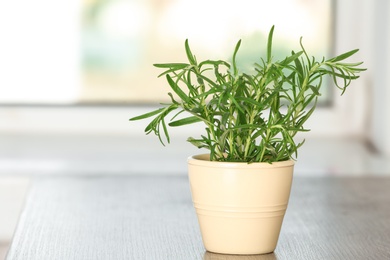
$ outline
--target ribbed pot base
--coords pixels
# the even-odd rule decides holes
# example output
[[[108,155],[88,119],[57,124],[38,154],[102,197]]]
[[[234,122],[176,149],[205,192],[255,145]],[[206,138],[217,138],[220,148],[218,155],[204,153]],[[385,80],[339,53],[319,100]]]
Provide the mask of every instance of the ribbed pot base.
[[[194,202],[195,207],[202,233],[205,246],[208,251],[230,254],[263,254],[273,252],[276,246],[287,204],[270,207],[259,207],[255,208],[243,207],[219,207],[205,206]],[[255,245],[263,245],[261,250]]]

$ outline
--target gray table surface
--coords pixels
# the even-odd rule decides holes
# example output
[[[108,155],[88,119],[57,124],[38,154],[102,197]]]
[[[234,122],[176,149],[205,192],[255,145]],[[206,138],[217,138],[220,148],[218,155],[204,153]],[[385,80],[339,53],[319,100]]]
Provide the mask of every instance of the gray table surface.
[[[166,259],[216,259],[220,260],[285,259],[291,260],[298,259],[390,259],[390,178],[382,177],[355,177],[311,178],[295,177],[290,202],[284,221],[277,248],[273,254],[253,256],[236,256],[222,255],[205,252],[203,247],[195,213],[191,200],[188,179],[182,176],[105,176],[64,177],[39,177],[34,180],[7,257],[8,260],[63,259],[149,259],[153,260]]]

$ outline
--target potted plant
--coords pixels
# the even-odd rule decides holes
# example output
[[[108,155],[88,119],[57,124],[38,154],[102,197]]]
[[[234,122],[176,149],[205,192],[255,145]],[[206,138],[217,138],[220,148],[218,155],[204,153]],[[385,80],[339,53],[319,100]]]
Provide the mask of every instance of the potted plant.
[[[171,100],[160,109],[129,119],[136,120],[154,117],[145,129],[146,134],[155,133],[163,144],[164,137],[169,143],[170,139],[167,127],[167,116],[173,114],[168,126],[175,127],[202,122],[205,126],[205,132],[198,137],[189,137],[187,141],[199,148],[206,148],[210,153],[192,156],[188,160],[189,176],[193,202],[197,213],[203,240],[206,250],[217,253],[236,254],[259,254],[271,252],[275,249],[289,198],[292,180],[294,163],[299,148],[304,142],[296,142],[296,133],[308,131],[303,125],[314,112],[320,92],[324,76],[329,76],[343,94],[352,81],[358,78],[358,74],[365,69],[359,67],[363,62],[347,63],[343,61],[356,53],[357,49],[345,53],[330,59],[317,60],[307,54],[301,39],[300,43],[301,49],[279,61],[273,59],[272,44],[274,26],[268,36],[266,57],[254,65],[253,73],[244,73],[239,71],[236,60],[241,41],[236,44],[231,63],[221,60],[206,60],[199,63],[193,54],[186,39],[185,46],[188,63],[170,63],[153,65],[166,70],[158,76],[164,76],[173,92],[168,94]]]

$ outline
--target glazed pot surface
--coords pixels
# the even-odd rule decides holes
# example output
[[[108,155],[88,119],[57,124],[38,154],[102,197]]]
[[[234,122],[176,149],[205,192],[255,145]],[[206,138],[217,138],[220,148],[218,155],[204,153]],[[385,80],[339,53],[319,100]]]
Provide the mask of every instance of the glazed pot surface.
[[[294,161],[287,161],[270,163],[245,163],[213,162],[208,160],[208,155],[204,154],[188,158],[188,166],[193,204],[196,210],[205,248],[212,252],[230,254],[261,254],[273,252],[276,246],[289,198],[293,175]]]

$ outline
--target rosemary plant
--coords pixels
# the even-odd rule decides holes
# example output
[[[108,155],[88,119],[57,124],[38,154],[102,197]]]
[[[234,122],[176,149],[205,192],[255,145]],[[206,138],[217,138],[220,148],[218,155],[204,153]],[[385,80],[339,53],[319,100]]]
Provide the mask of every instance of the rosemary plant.
[[[323,58],[320,62],[307,54],[300,39],[301,50],[297,52],[292,51],[291,55],[280,61],[273,61],[272,44],[274,27],[272,27],[268,36],[266,57],[254,65],[254,74],[240,73],[236,61],[236,56],[240,47],[241,41],[236,44],[231,63],[221,60],[207,60],[198,62],[192,52],[186,39],[185,46],[188,63],[176,63],[154,64],[154,66],[165,70],[159,77],[164,76],[173,92],[168,94],[171,100],[161,108],[156,110],[130,119],[137,120],[154,117],[145,129],[146,134],[155,133],[163,144],[164,139],[170,141],[167,125],[167,116],[172,114],[168,126],[175,127],[201,122],[205,124],[205,133],[195,138],[189,137],[187,141],[199,148],[205,148],[210,150],[210,160],[215,161],[242,162],[274,162],[296,158],[298,149],[304,142],[296,142],[294,138],[298,132],[309,131],[303,125],[314,112],[320,92],[323,77],[328,75],[343,94],[352,81],[358,78],[358,74],[366,69],[358,67],[363,63],[346,63],[342,61],[354,54],[359,50],[353,50],[330,59]],[[188,115],[179,119],[177,116],[185,111]]]

